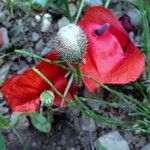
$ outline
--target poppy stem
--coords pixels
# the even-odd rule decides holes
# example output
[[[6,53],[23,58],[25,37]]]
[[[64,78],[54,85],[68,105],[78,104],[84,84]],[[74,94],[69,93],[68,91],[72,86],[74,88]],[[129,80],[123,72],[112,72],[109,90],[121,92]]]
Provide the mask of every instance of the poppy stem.
[[[63,95],[65,98],[72,84],[74,78],[74,74],[72,73],[69,80]],[[64,101],[66,99],[63,98],[61,103],[61,107],[63,107]]]
[[[50,86],[58,96],[59,96],[66,101],[71,101],[73,100],[69,99],[63,95],[62,94],[62,93],[58,91],[58,90],[48,78],[37,69],[34,67],[32,68],[35,72],[36,73],[49,85],[50,85]]]
[[[78,21],[82,11],[84,4],[84,0],[81,0],[81,2],[76,16],[74,23],[77,24]]]
[[[69,69],[60,63],[63,63],[66,61],[52,61],[46,58],[44,58],[32,52],[29,52],[24,49],[19,50],[21,49],[16,49],[15,51],[16,53],[24,55],[29,56],[33,58],[39,59],[46,62],[50,64],[54,64],[59,66],[67,70]]]
[[[110,4],[111,0],[106,0],[106,2],[104,6],[106,8],[108,8],[109,4]]]

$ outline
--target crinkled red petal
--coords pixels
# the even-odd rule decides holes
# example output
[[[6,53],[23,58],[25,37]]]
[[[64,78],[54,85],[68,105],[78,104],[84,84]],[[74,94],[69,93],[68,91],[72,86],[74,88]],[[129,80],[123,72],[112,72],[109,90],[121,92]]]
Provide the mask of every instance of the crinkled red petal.
[[[111,11],[103,7],[97,6],[93,7],[89,7],[85,12],[83,19],[83,21],[85,21],[98,24],[103,25],[103,24],[108,23],[110,24],[110,30],[109,28],[110,33],[111,33],[117,38],[121,45],[121,47],[125,47],[127,45],[128,41],[128,35],[124,29],[121,24],[118,20],[113,14]]]
[[[4,82],[6,83],[3,84],[2,91],[4,96],[9,105],[12,110],[12,111],[25,112],[33,112],[38,110],[39,108],[39,102],[40,104],[39,98],[40,94],[45,90],[51,90],[53,91],[47,83],[38,75],[31,69],[29,69],[22,74],[20,75],[16,75]],[[56,87],[62,94],[67,84],[67,82],[65,78],[66,70],[65,70],[61,68],[56,65],[46,63],[46,62],[43,61],[37,65],[36,68],[42,72]],[[52,52],[48,57],[48,59],[53,60],[58,60],[57,56],[55,52]],[[61,99],[60,97],[56,95],[56,99],[54,102],[55,105],[60,106],[61,104]]]
[[[143,55],[139,50],[134,44],[129,41],[128,42],[125,49],[122,48],[117,38],[109,32],[109,30],[104,33],[104,34],[100,36],[96,35],[94,31],[102,27],[101,25],[92,23],[84,20],[80,22],[80,25],[83,29],[87,36],[88,42],[88,48],[87,53],[85,56],[86,64],[81,64],[80,66],[81,72],[93,78],[102,83],[113,84],[125,84],[135,80],[143,73],[145,64],[145,60]],[[91,92],[95,90],[99,85],[93,82],[88,79],[83,78],[83,80],[86,86]]]

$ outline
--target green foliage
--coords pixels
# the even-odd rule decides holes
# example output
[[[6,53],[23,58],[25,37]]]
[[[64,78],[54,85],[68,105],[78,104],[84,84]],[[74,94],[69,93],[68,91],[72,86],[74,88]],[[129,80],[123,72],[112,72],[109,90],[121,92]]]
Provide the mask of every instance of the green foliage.
[[[30,5],[30,4],[29,0],[6,0],[6,3],[9,8],[10,9],[12,13],[18,9],[18,8],[25,12],[31,12]]]
[[[33,113],[29,116],[31,117],[31,122],[35,128],[42,132],[47,133],[49,133],[51,129],[51,124],[46,117],[45,118],[42,114],[38,113]]]
[[[5,142],[1,132],[0,133],[0,150],[6,150]]]
[[[150,80],[150,31],[148,19],[150,16],[149,17],[150,11],[150,3],[149,5],[147,0],[137,0],[137,2],[139,9],[141,13],[142,21],[144,23],[142,23],[144,31],[144,50],[147,60],[147,69],[148,77]]]
[[[107,150],[104,146],[100,145],[95,149],[100,150]]]
[[[29,13],[33,10],[39,11],[43,11],[48,8],[51,8],[55,13],[60,14],[67,17],[70,21],[72,20],[73,22],[74,15],[73,18],[71,17],[70,12],[71,10],[69,8],[69,4],[68,0],[20,0],[22,1],[18,0],[7,0],[6,2],[8,7],[9,7],[12,13],[16,10],[19,9],[23,10],[25,13]]]
[[[0,130],[8,129],[10,127],[9,124],[6,119],[2,118],[4,117],[0,115]]]
[[[34,5],[38,5],[40,7],[44,7],[42,8],[46,7],[47,3],[48,5],[48,1],[46,0],[31,0],[31,3]]]

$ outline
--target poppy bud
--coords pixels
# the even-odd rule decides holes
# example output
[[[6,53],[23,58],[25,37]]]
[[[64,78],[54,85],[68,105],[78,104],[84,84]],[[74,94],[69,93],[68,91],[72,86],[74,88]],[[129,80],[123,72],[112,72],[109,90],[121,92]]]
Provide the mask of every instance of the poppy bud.
[[[65,60],[70,62],[73,63],[79,62],[82,58],[82,57],[86,50],[87,44],[87,39],[85,34],[82,29],[78,26],[74,24],[70,24],[66,26],[61,28],[60,29],[58,32],[54,41],[54,47],[57,51],[59,56],[61,59],[61,60]]]
[[[42,103],[42,105],[47,106],[52,106],[55,96],[54,96],[53,92],[52,92],[48,90],[44,91],[43,91],[40,96],[40,99]]]

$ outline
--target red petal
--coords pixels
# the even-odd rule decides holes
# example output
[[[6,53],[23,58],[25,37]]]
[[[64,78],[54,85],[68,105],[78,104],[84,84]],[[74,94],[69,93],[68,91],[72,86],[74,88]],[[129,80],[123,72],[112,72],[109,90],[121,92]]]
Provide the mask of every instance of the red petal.
[[[140,50],[132,43],[130,42],[125,53],[125,58],[124,60],[117,69],[116,69],[104,79],[104,83],[121,84],[123,84],[134,81],[138,78],[139,78],[142,73],[144,72],[145,64],[145,59],[143,54],[141,54]]]
[[[113,14],[111,11],[103,7],[97,6],[93,7],[89,7],[85,12],[84,16],[83,21],[85,21],[98,24],[102,25],[106,23],[109,23],[110,25],[110,29],[109,31],[117,38],[121,45],[121,47],[127,46],[126,45],[128,42],[128,35],[124,29],[121,24],[118,20]]]
[[[88,42],[88,48],[87,53],[85,57],[87,63],[85,65],[83,64],[80,65],[81,72],[86,74],[91,77],[102,83],[117,84],[123,84],[128,83],[132,81],[135,81],[143,72],[145,63],[144,56],[140,53],[139,49],[136,48],[133,43],[128,43],[130,44],[126,45],[127,49],[124,53],[123,49],[122,49],[120,44],[114,35],[113,35],[107,31],[103,34],[104,35],[99,36],[94,33],[95,30],[100,28],[102,26],[100,25],[91,23],[86,21],[82,21],[80,25],[84,30],[87,36]],[[96,84],[88,79],[83,78],[83,80],[86,86],[91,92],[95,90],[98,86],[98,84]]]
[[[0,49],[2,47],[3,43],[3,36],[1,32],[0,34]]]
[[[10,107],[13,111],[26,112],[31,112],[36,111],[39,107],[39,97],[42,91],[47,90],[51,90],[50,86],[38,75],[31,69],[28,70],[23,73],[23,74],[15,76],[5,82],[2,88],[2,91],[4,96]],[[66,72],[65,70],[55,65],[49,64],[43,61],[41,63],[36,66],[36,68],[40,70],[52,83],[57,85],[58,90],[60,90],[60,92],[63,92],[65,85],[66,87],[67,82],[64,76]],[[56,60],[58,59],[56,53],[51,53],[48,57],[48,59],[52,60]],[[53,103],[55,103],[60,106],[60,101],[56,102]]]

